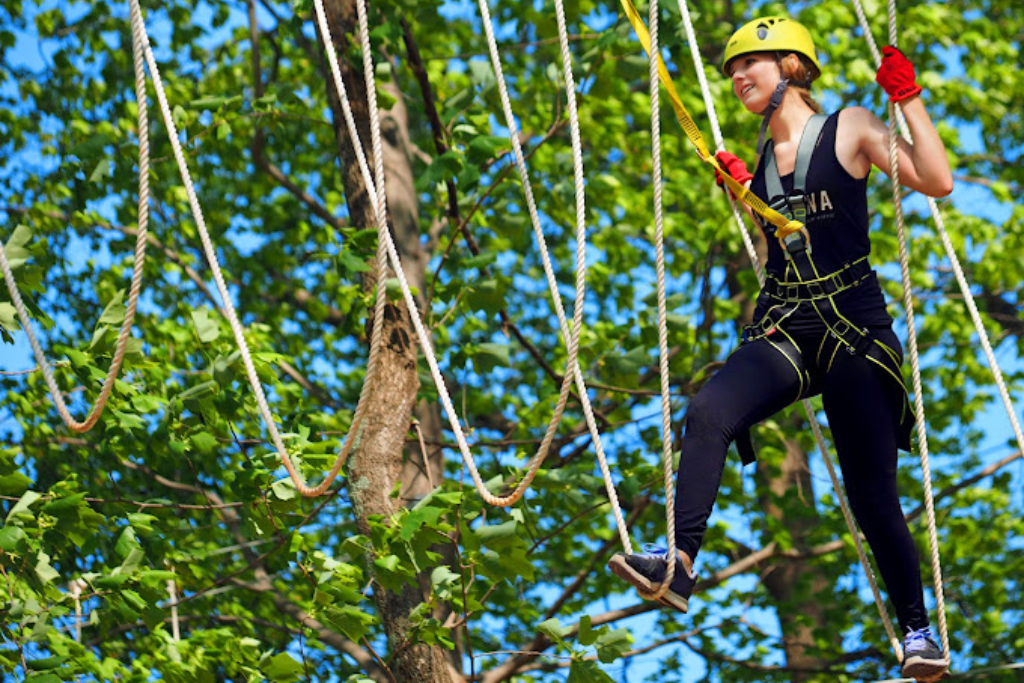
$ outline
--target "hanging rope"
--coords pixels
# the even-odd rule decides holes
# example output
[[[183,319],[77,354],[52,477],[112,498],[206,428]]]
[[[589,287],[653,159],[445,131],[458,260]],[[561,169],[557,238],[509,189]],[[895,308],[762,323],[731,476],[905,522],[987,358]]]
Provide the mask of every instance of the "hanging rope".
[[[962,295],[984,351],[1017,442],[1019,450],[1024,458],[1024,435],[989,338],[955,249],[945,227],[944,221],[934,197],[927,197],[927,202],[938,233],[954,273]],[[881,64],[881,57],[860,0],[852,0],[862,30],[876,65]],[[902,135],[912,141],[911,135],[901,112],[897,109],[897,117]]]
[[[941,567],[935,518],[928,446],[913,299],[902,199],[902,189],[899,179],[898,157],[899,146],[898,104],[889,100],[890,173],[897,229],[903,290],[903,300],[906,313],[908,333],[908,353],[911,364],[916,424],[923,483],[936,606],[943,651],[949,657],[949,645]],[[888,0],[889,41],[893,48],[897,46],[898,39],[895,0]],[[865,34],[873,46],[873,36],[868,28],[864,30]],[[859,15],[863,12],[858,0],[854,0]]]
[[[574,130],[574,171],[578,186],[577,209],[578,226],[577,233],[577,305],[573,332],[569,333],[553,273],[544,243],[531,191],[527,190],[527,201],[541,248],[542,258],[564,338],[569,339],[566,381],[574,378],[579,388],[587,422],[599,453],[606,482],[611,480],[601,449],[601,444],[581,373],[577,361],[579,332],[582,326],[583,282],[585,270],[585,232],[583,228],[584,207],[582,203],[582,162],[575,111],[575,95],[571,72],[567,37],[562,20],[560,26],[567,85],[570,96],[570,114]],[[568,396],[567,381],[563,385],[556,412],[538,453],[532,460],[526,477],[509,496],[497,497],[489,493],[479,475],[437,364],[429,337],[424,328],[414,299],[403,272],[399,256],[389,233],[384,231],[382,238],[412,320],[421,348],[427,361],[461,453],[477,489],[485,501],[493,505],[509,506],[519,499],[536,474],[549,447]],[[333,45],[321,0],[314,0],[321,34],[326,49],[336,89],[339,94],[363,179],[380,223],[384,217],[380,212],[382,204],[378,198],[378,181],[371,177],[333,50]],[[525,173],[525,165],[501,72],[487,6],[481,6],[491,49],[492,62],[498,65],[496,69],[506,117],[513,122],[509,127],[519,170],[524,179],[524,188],[531,188]],[[631,552],[628,536],[622,536],[625,526],[612,485],[609,493],[618,528],[627,552]],[[364,49],[364,62],[368,83],[372,82],[373,69],[365,59],[370,51]],[[368,29],[363,18],[361,27],[362,43],[368,45]],[[371,130],[379,130],[379,120],[371,110]],[[365,6],[358,10],[365,15]],[[375,87],[367,87],[372,94]]]
[[[647,599],[658,599],[667,592],[675,574],[677,553],[675,535],[674,502],[674,490],[670,484],[672,472],[672,444],[667,333],[667,317],[665,271],[663,201],[661,166],[660,125],[660,94],[659,67],[661,63],[658,46],[659,6],[658,0],[650,0],[649,15],[650,47],[648,51],[651,124],[653,211],[655,231],[659,358],[662,425],[662,457],[665,486],[667,554],[666,574],[659,588],[649,595]]]
[[[141,285],[149,218],[149,129],[145,77],[142,49],[144,30],[132,16],[133,63],[135,76],[138,133],[139,137],[139,169],[138,228],[134,257],[133,273],[125,315],[115,347],[114,355],[97,399],[84,421],[79,422],[70,413],[40,343],[35,335],[31,321],[17,286],[10,264],[0,242],[0,265],[9,293],[54,403],[64,423],[73,431],[80,433],[87,432],[96,424],[103,413],[122,366],[134,321]]]
[[[265,395],[256,373],[249,348],[225,283],[220,266],[191,178],[156,61],[152,52],[138,0],[129,0],[133,26],[133,33],[139,36],[146,62],[149,68],[162,115],[180,174],[187,194],[189,205],[199,231],[205,254],[223,303],[223,308],[241,355],[248,379],[257,400],[260,412],[272,441],[284,465],[300,493],[309,496],[323,494],[339,470],[344,459],[358,434],[361,421],[363,401],[375,370],[375,349],[379,346],[382,311],[379,298],[375,314],[374,336],[371,340],[370,361],[368,365],[367,376],[353,420],[353,424],[329,477],[315,488],[305,485],[291,461],[270,411]]]

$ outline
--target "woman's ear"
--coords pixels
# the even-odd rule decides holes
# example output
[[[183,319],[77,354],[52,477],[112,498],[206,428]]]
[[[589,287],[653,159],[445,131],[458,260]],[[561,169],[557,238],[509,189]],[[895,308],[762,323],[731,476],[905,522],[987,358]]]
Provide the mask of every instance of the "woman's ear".
[[[782,60],[782,66],[783,76],[787,78],[792,78],[797,72],[801,65],[799,56],[795,53],[788,53]]]

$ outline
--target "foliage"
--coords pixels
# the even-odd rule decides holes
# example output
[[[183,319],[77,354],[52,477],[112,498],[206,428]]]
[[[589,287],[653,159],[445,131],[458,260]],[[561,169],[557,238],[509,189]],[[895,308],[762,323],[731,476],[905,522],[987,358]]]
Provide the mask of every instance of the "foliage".
[[[789,681],[782,624],[811,604],[825,604],[823,618],[811,625],[817,673],[804,680],[847,681],[890,677],[895,665],[850,545],[799,563],[831,577],[827,596],[799,582],[782,602],[750,571],[699,594],[688,617],[656,612],[603,569],[618,541],[579,405],[572,398],[551,458],[524,500],[509,510],[487,509],[463,476],[456,449],[445,448],[444,481],[415,501],[396,485],[394,515],[360,516],[353,483],[343,478],[323,500],[299,497],[269,444],[206,264],[162,124],[153,121],[151,240],[135,337],[109,407],[95,430],[78,436],[62,426],[38,372],[0,376],[0,580],[0,669],[15,680],[382,680],[397,648],[376,596],[417,588],[422,598],[407,615],[409,640],[442,649],[467,676],[495,671],[522,650],[543,650],[508,673],[518,680],[618,681],[642,666],[657,680]],[[247,4],[171,0],[143,8],[201,201],[274,414],[305,477],[319,482],[350,426],[365,370],[375,232],[350,220],[310,2],[256,4],[261,72],[254,78]],[[544,434],[566,359],[509,149],[479,19],[470,4],[385,0],[371,9],[377,76],[397,87],[406,108],[421,244],[428,261],[421,291],[442,368],[494,491],[513,483]],[[89,1],[66,6],[31,0],[0,7],[0,141],[8,164],[0,191],[7,220],[0,234],[64,392],[79,415],[97,395],[123,315],[136,223],[137,134],[127,6]],[[588,271],[581,359],[634,542],[664,538],[655,316],[647,64],[615,2],[567,2],[587,173]],[[900,3],[900,43],[915,63],[955,165],[960,189],[942,208],[1016,395],[1020,396],[1023,207],[1011,205],[1024,182],[1021,51],[1024,16],[1012,0],[925,2]],[[665,107],[662,116],[674,421],[682,422],[688,397],[732,347],[757,285],[724,202]],[[993,666],[1023,658],[1021,508],[1007,469],[939,499],[938,518],[956,668]],[[916,210],[910,218],[935,490],[944,491],[1014,449],[984,439],[995,390],[937,236]],[[563,290],[570,292],[574,268],[572,156],[551,4],[503,0],[492,7],[546,234]],[[815,449],[802,417],[790,410],[758,429],[761,463],[756,477],[730,465],[700,564],[704,578],[775,540],[781,549],[814,549],[848,535],[816,463],[809,491],[766,494],[789,444]],[[881,95],[851,8],[835,0],[789,6],[816,31],[826,68],[820,87],[829,107],[860,103],[882,113]],[[783,11],[782,4],[692,2],[713,97],[731,150],[751,159],[758,121],[743,112],[716,69],[729,30],[755,11]],[[665,2],[661,37],[687,109],[703,124],[706,119],[675,2]],[[875,177],[872,194],[875,261],[892,265],[898,254],[885,181]],[[21,332],[5,289],[0,291],[4,364]],[[434,94],[427,107],[403,35],[403,21],[416,42]],[[916,457],[907,456],[901,474],[908,512],[921,498]],[[440,116],[445,152],[435,145],[429,108]],[[881,38],[884,7],[867,2]],[[442,430],[428,435],[430,449],[454,439]],[[179,596],[176,637],[168,581]],[[436,391],[425,378],[419,397],[436,403]],[[459,221],[479,244],[479,254],[466,247]],[[512,325],[552,369],[539,364]],[[793,564],[776,556],[762,571]],[[898,276],[885,289],[898,303]],[[353,41],[345,59],[361,64]],[[398,102],[381,84],[382,104]],[[809,532],[793,521],[814,518]]]

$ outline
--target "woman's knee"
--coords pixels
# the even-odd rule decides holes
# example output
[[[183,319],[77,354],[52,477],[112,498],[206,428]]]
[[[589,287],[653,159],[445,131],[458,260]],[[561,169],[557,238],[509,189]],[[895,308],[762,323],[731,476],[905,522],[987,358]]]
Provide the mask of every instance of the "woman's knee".
[[[727,441],[731,441],[735,434],[734,418],[730,413],[730,407],[736,404],[736,397],[716,390],[710,382],[690,400],[686,416],[686,430],[688,435],[706,435],[713,434],[720,435]]]

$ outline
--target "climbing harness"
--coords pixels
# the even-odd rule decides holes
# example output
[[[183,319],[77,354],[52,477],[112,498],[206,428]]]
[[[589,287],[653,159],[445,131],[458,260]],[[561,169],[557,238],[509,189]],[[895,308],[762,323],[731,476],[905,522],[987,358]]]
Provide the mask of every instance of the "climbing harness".
[[[884,371],[889,379],[896,382],[903,397],[899,420],[898,443],[904,450],[910,450],[910,434],[914,422],[900,368],[900,359],[897,352],[872,336],[868,328],[861,328],[844,316],[835,300],[836,295],[860,285],[872,273],[865,256],[833,272],[822,274],[814,262],[811,236],[807,228],[778,239],[786,261],[786,270],[782,279],[770,274],[763,290],[774,303],[760,320],[745,328],[742,342],[747,343],[765,338],[780,329],[779,324],[802,306],[811,308],[829,331],[817,353],[821,373],[826,374],[839,350],[866,358]],[[818,145],[826,116],[818,113],[807,120],[799,142],[791,192],[784,192],[772,144],[766,146],[764,159],[766,190],[773,208],[804,223],[806,219],[809,199],[806,193],[806,181],[813,154]],[[752,456],[748,441],[740,447],[746,463]],[[802,398],[818,392],[812,383],[807,381]],[[766,224],[765,229],[770,235],[775,232],[772,224]],[[809,374],[804,368],[801,378],[802,384]]]

